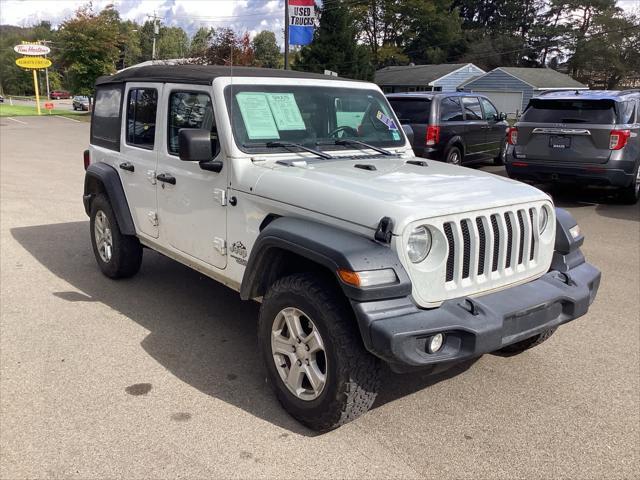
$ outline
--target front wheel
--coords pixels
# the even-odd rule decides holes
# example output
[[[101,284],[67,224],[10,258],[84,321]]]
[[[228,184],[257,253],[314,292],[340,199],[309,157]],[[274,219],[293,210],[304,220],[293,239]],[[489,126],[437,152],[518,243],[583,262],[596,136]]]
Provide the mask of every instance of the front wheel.
[[[258,330],[260,351],[267,370],[267,377],[279,401],[290,414],[303,424],[316,431],[328,431],[348,422],[367,412],[375,400],[379,386],[379,361],[365,350],[358,333],[353,315],[340,291],[329,281],[313,274],[297,274],[280,279],[273,284],[264,298],[261,306]]]

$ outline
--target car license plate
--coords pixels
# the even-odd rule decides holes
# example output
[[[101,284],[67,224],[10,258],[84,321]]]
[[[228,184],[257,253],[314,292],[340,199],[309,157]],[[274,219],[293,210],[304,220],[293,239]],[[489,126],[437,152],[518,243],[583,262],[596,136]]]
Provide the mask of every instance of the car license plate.
[[[561,136],[553,136],[553,135],[549,137],[549,145],[551,148],[564,149],[570,148],[571,144],[571,137]]]

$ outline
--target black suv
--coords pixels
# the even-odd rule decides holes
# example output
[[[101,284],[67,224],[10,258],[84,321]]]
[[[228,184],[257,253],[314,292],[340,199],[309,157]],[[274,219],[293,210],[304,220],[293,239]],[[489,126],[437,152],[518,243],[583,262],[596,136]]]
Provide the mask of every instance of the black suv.
[[[401,123],[412,127],[414,136],[412,143],[415,154],[422,157],[458,164],[492,160],[497,164],[502,163],[506,146],[506,131],[508,127],[505,114],[499,112],[489,99],[479,94],[456,92],[432,92],[428,93],[410,93],[388,94],[387,97]]]
[[[575,183],[590,186],[616,187],[624,203],[633,203],[638,201],[640,189],[640,113],[640,90],[621,91],[554,91],[531,99],[521,118],[509,131],[508,140],[510,144],[506,158],[506,168],[508,175],[512,178],[528,181],[566,183]]]

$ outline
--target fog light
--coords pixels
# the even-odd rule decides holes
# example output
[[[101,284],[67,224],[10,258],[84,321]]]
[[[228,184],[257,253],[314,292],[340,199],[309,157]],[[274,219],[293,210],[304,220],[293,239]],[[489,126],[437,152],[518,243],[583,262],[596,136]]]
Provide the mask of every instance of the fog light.
[[[444,334],[439,333],[429,338],[428,343],[428,348],[427,346],[428,353],[435,353],[439,351],[442,347],[444,343]]]

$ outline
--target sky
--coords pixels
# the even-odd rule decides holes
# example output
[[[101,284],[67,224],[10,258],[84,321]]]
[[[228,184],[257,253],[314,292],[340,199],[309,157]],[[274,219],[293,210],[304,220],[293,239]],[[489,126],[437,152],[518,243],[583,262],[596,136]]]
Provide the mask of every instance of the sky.
[[[182,27],[192,36],[199,27],[230,27],[237,31],[248,31],[252,36],[259,31],[267,29],[275,32],[279,42],[282,43],[284,0],[93,0],[94,8],[99,11],[109,4],[114,4],[123,19],[127,19],[142,23],[147,20],[149,15],[157,14],[165,25]],[[71,17],[78,7],[85,4],[87,0],[0,0],[0,24],[8,24],[22,26],[30,26],[46,20],[57,26],[66,19]],[[626,10],[640,12],[640,0],[618,0],[617,4]]]

